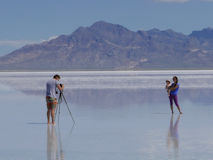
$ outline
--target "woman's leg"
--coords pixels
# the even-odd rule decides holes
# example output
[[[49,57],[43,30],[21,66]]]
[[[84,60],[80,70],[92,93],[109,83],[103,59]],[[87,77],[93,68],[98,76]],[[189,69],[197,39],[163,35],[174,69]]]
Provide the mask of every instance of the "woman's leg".
[[[180,107],[178,103],[178,96],[176,94],[174,97],[175,106],[176,105],[180,114],[182,114]]]
[[[173,96],[171,94],[169,97],[170,102],[170,106],[172,114],[174,113],[173,110]]]

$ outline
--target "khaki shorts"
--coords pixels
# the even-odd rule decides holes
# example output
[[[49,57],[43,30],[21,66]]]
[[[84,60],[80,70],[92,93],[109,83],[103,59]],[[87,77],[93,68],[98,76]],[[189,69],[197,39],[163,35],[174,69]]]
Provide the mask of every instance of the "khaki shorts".
[[[55,109],[57,105],[57,99],[56,98],[48,97],[49,96],[46,97],[47,107],[49,109]]]

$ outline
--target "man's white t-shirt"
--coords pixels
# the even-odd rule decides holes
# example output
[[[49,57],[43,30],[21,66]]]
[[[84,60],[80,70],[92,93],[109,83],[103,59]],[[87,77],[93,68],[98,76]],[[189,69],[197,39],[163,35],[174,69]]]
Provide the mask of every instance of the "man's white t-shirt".
[[[47,81],[46,86],[46,96],[53,97],[51,98],[56,98],[56,91],[57,85],[59,85],[60,84],[58,80],[54,79],[50,79],[52,80]]]

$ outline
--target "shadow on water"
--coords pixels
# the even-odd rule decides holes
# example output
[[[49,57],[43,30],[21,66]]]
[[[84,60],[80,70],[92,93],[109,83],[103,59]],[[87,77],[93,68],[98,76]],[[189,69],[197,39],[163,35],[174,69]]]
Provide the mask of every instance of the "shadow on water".
[[[47,125],[47,123],[43,122],[27,122],[28,125]]]
[[[68,144],[64,147],[62,138],[61,133],[61,131],[59,123],[57,128],[53,125],[48,125],[47,130],[47,160],[64,160],[64,154]],[[72,130],[73,132],[74,124],[71,128],[69,133],[67,139],[70,139],[71,134],[72,136]],[[67,143],[70,141],[66,141]]]
[[[167,139],[167,145],[169,153],[171,153],[171,155],[169,156],[175,157],[173,158],[178,159],[179,155],[179,140],[178,127],[180,119],[181,116],[179,115],[176,120],[175,124],[173,124],[174,120],[174,115],[172,115],[170,121],[169,129]]]

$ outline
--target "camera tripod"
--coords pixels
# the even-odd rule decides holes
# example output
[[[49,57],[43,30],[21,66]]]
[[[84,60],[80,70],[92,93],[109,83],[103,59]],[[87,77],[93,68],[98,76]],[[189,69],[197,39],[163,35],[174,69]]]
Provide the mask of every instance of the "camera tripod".
[[[75,125],[75,121],[73,117],[70,109],[67,102],[65,97],[62,91],[60,91],[59,98],[58,99],[58,103],[55,114],[55,118],[57,115],[57,111],[58,113],[58,118],[59,120],[60,113],[60,109],[61,105],[60,104],[62,103],[63,99],[65,103],[71,118],[72,118],[72,120],[74,123]]]

